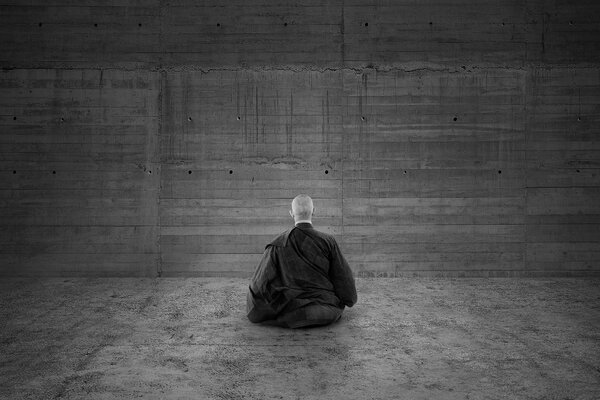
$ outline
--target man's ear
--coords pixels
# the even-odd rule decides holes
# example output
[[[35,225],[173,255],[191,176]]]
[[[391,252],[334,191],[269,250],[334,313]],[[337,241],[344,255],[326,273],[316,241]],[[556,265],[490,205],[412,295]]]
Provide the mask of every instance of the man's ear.
[[[316,208],[314,207],[313,206],[312,215],[315,215]]]
[[[293,219],[294,217],[292,210],[288,210],[289,214]]]

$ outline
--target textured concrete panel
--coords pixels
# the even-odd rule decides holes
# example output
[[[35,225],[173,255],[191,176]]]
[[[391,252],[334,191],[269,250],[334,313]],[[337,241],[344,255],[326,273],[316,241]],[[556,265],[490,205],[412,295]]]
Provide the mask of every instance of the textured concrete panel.
[[[355,0],[304,1],[296,3],[264,1],[130,1],[125,2],[69,1],[27,1],[4,0],[0,6],[0,64],[12,67],[93,67],[150,68],[173,66],[192,66],[204,68],[263,66],[361,67],[374,65],[384,68],[394,65],[433,63],[455,67],[484,65],[520,67],[530,64],[550,64],[595,63],[599,62],[600,30],[600,7],[595,1],[559,2],[542,0],[462,1],[446,0],[434,2]]]
[[[162,98],[164,115],[160,137],[162,167],[160,205],[162,271],[164,275],[208,275],[250,274],[269,239],[287,228],[292,221],[287,213],[291,199],[300,192],[310,193],[318,204],[320,227],[332,233],[341,233],[342,215],[342,138],[343,134],[342,89],[341,72],[243,71],[218,71],[206,73],[192,72],[169,72],[163,75],[166,89]],[[191,245],[181,246],[182,242],[192,240]]]
[[[153,72],[128,72],[117,70],[33,70],[3,71],[0,76],[0,108],[3,115],[0,149],[3,175],[0,188],[1,203],[0,212],[3,227],[0,233],[2,253],[2,274],[21,275],[135,275],[154,276],[157,269],[159,166],[155,158],[158,120],[158,80]]]

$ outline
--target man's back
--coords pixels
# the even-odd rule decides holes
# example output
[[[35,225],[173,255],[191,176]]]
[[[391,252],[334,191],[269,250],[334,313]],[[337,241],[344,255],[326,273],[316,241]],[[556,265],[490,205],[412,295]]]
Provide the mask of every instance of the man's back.
[[[248,296],[248,317],[252,322],[279,321],[278,325],[296,327],[329,323],[328,318],[339,318],[344,307],[354,305],[357,299],[355,285],[351,270],[341,253],[338,244],[332,236],[314,229],[310,223],[299,223],[293,228],[280,235],[267,245],[262,259],[251,281]]]

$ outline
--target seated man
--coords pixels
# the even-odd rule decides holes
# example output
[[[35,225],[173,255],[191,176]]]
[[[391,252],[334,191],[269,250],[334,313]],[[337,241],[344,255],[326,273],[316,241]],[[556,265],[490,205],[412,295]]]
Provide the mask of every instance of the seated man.
[[[262,259],[251,280],[247,297],[247,315],[250,321],[291,328],[324,325],[337,321],[340,317],[345,306],[351,307],[357,302],[357,296],[354,279],[350,268],[342,255],[337,243],[332,236],[314,229],[311,220],[314,211],[312,199],[306,195],[300,195],[293,199],[290,215],[295,219],[295,226],[280,235],[267,245]]]

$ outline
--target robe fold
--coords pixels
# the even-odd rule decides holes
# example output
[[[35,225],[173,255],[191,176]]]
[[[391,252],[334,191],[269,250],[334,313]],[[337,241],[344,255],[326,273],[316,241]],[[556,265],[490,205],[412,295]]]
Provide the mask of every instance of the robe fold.
[[[354,279],[351,269],[341,253],[338,244],[332,236],[316,230],[308,223],[302,223],[281,234],[266,246],[262,259],[251,280],[247,297],[247,315],[251,322],[269,322],[279,326],[296,327],[315,325],[323,325],[339,318],[345,306],[351,307],[357,302],[357,296]]]

